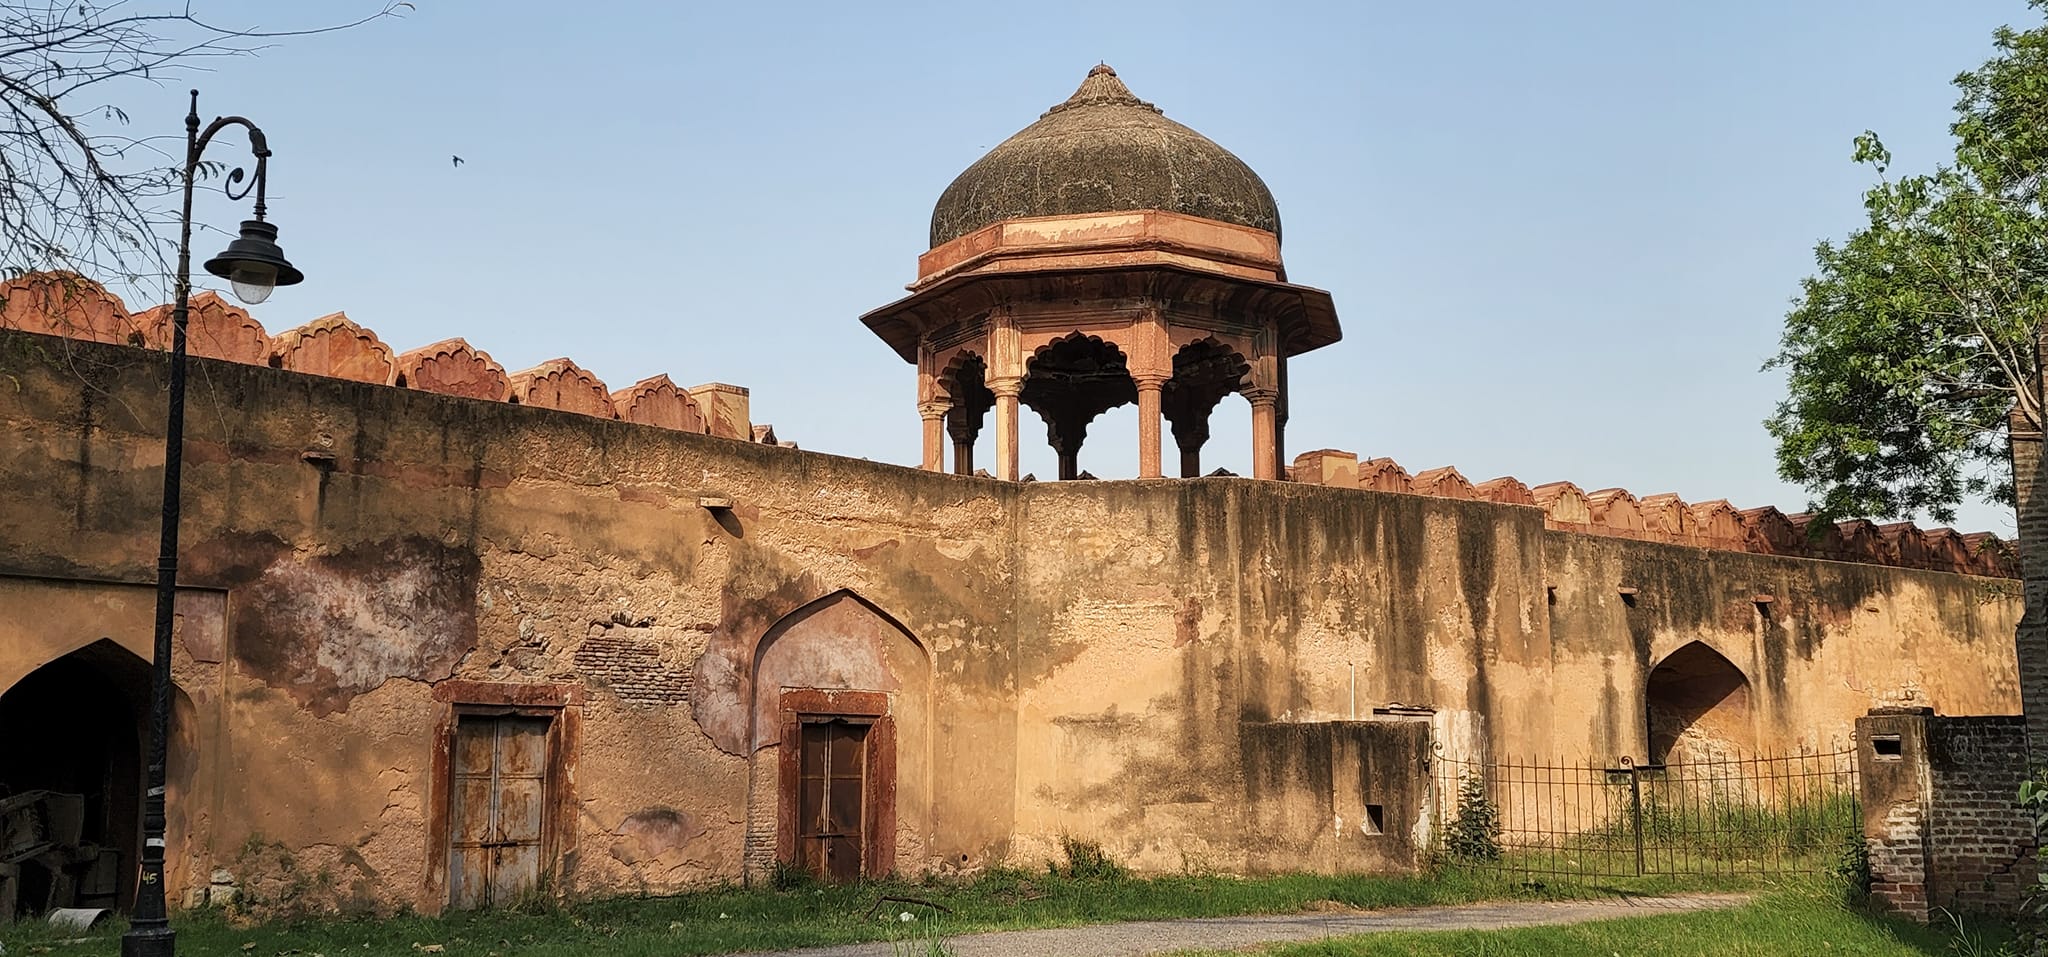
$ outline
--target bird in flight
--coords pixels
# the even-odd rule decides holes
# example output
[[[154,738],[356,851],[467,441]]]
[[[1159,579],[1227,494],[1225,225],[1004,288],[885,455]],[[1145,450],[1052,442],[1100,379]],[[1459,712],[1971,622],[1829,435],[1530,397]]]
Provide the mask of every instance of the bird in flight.
[[[452,166],[459,168],[464,162],[463,158],[458,155],[452,156]]]

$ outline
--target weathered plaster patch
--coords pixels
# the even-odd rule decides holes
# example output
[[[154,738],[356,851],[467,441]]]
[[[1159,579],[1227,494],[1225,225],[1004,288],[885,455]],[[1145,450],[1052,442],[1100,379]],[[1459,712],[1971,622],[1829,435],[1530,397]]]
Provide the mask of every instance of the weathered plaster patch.
[[[235,655],[243,670],[290,694],[318,716],[348,709],[351,699],[397,677],[431,682],[449,677],[476,639],[475,594],[479,563],[474,553],[415,536],[344,549],[332,555],[279,554],[239,595]]]

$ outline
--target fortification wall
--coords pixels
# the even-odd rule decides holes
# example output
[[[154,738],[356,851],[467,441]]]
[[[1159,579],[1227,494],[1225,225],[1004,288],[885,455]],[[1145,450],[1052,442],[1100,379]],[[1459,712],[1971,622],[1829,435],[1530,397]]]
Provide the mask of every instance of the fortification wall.
[[[738,876],[774,826],[774,743],[757,722],[761,642],[815,608],[850,655],[867,654],[890,693],[919,701],[902,745],[897,864],[902,870],[1039,862],[1062,832],[1093,838],[1144,869],[1399,866],[1419,847],[1421,790],[1414,722],[1450,749],[1497,754],[1617,754],[1640,748],[1645,675],[1675,646],[1707,640],[1757,688],[1756,732],[1787,747],[1827,743],[1872,705],[1917,694],[1946,713],[2011,711],[2011,583],[1950,573],[1763,555],[1563,531],[1537,506],[1243,478],[1016,484],[909,469],[562,411],[228,361],[196,359],[188,420],[182,619],[174,674],[189,703],[173,797],[173,886],[189,897],[260,837],[369,902],[437,908],[447,897],[448,738],[453,714],[505,694],[564,715],[555,862],[564,888],[589,893],[659,891]],[[0,692],[32,668],[106,635],[144,655],[160,481],[164,355],[145,349],[0,330],[0,636]],[[835,658],[796,655],[773,666],[833,687]],[[1380,836],[1359,831],[1365,804],[1381,807]],[[1758,625],[1757,596],[1768,593],[1775,623]]]

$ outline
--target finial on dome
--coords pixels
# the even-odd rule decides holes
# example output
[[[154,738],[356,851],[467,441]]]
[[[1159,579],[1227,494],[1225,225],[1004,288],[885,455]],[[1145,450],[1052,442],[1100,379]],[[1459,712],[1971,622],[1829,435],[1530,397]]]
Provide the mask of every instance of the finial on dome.
[[[1073,108],[1089,106],[1116,106],[1141,108],[1156,114],[1161,112],[1158,107],[1138,98],[1122,83],[1115,70],[1104,62],[1100,62],[1089,70],[1082,84],[1067,100],[1049,109],[1041,118]]]

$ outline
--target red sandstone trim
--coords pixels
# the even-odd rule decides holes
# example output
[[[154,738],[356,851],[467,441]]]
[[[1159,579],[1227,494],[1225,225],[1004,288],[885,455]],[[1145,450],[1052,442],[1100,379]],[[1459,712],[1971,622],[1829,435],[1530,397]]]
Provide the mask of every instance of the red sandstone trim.
[[[273,336],[245,310],[208,290],[193,295],[188,316],[188,351],[195,356],[483,400],[527,404],[687,432],[747,440],[750,428],[714,429],[693,394],[660,374],[616,392],[568,359],[556,359],[520,373],[510,374],[487,354],[457,337],[397,354],[371,331],[338,311]],[[33,272],[0,282],[0,328],[121,345],[169,349],[171,306],[159,305],[135,313],[98,283],[70,272]]]
[[[1484,501],[1542,509],[1548,529],[1757,554],[1876,564],[1985,577],[2018,578],[2017,549],[1988,532],[1961,534],[1949,528],[1921,529],[1909,521],[1879,525],[1866,520],[1852,520],[1815,527],[1809,514],[1787,515],[1770,506],[1739,510],[1723,499],[1689,504],[1672,492],[1637,498],[1626,489],[1609,488],[1587,493],[1571,482],[1552,482],[1531,487],[1506,475],[1472,486],[1453,467],[1430,469],[1412,475],[1388,457],[1357,460],[1351,453],[1322,448],[1296,457],[1293,480],[1335,487]]]

